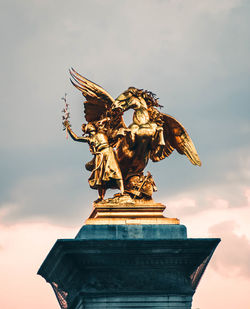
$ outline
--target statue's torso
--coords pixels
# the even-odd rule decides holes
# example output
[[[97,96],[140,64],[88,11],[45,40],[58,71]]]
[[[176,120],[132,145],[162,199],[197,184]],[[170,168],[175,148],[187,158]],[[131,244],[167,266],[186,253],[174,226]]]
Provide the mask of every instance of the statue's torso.
[[[89,137],[89,143],[93,151],[99,151],[103,149],[108,147],[108,139],[106,135],[102,133],[98,133],[94,135]]]

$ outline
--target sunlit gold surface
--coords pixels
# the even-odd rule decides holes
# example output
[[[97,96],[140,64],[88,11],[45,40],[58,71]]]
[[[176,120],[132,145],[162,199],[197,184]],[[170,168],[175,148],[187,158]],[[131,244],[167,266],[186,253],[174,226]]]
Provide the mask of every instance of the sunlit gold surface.
[[[118,224],[125,225],[123,224],[132,225],[140,225],[167,224],[180,224],[180,222],[178,219],[174,218],[126,218],[100,218],[96,219],[87,219],[85,222],[86,225],[120,225]]]
[[[72,131],[68,119],[69,115],[66,116],[63,123],[72,139],[79,142],[87,142],[94,157],[91,161],[86,164],[86,169],[92,172],[89,181],[90,187],[98,190],[99,195],[98,202],[103,201],[106,190],[110,188],[116,188],[120,189],[122,195],[127,194],[132,198],[136,200],[148,200],[157,189],[151,174],[144,175],[144,170],[150,160],[157,162],[166,158],[176,149],[178,153],[186,155],[192,164],[200,166],[201,162],[194,145],[191,139],[185,129],[176,119],[169,115],[161,113],[157,108],[161,107],[155,95],[149,91],[132,87],[122,93],[114,100],[108,92],[98,85],[85,78],[73,69],[70,70],[72,84],[81,91],[86,100],[84,104],[85,117],[88,123],[82,126],[83,133],[83,137],[79,137]],[[123,113],[132,108],[134,111],[132,124],[127,127],[123,120]]]
[[[97,189],[99,193],[99,200],[103,200],[106,189],[111,188],[119,188],[123,194],[124,189],[122,175],[113,147],[110,147],[107,135],[102,131],[98,131],[97,127],[89,123],[85,128],[85,129],[89,136],[85,137],[78,137],[73,131],[70,127],[68,122],[64,122],[68,132],[72,139],[79,142],[88,143],[90,148],[90,152],[94,155],[93,159],[85,165],[87,170],[91,171],[91,174],[88,180],[89,184],[92,189]]]
[[[145,203],[136,203],[134,204],[130,203],[118,204],[106,203],[102,203],[94,204],[94,208],[90,216],[86,221],[85,224],[148,224],[180,224],[179,219],[175,218],[167,218],[163,216],[163,211],[167,208],[163,204],[157,203],[152,202],[154,201],[150,201]]]

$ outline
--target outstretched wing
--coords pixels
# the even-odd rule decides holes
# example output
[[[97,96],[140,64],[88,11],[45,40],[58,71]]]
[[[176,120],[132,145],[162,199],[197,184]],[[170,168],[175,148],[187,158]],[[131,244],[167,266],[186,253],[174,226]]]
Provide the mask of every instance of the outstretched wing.
[[[86,102],[84,102],[84,106],[85,118],[89,122],[100,120],[101,116],[106,115],[106,111],[110,108],[114,100],[109,93],[100,86],[89,80],[78,73],[72,68],[69,71],[71,75],[72,79],[70,79],[71,83],[79,90],[81,91],[83,95],[86,99]]]
[[[69,71],[72,78],[70,81],[77,89],[81,91],[86,100],[84,103],[84,111],[87,122],[97,122],[104,118],[110,119],[107,126],[107,133],[111,145],[114,146],[117,141],[117,134],[118,130],[122,127],[126,128],[126,126],[123,119],[122,114],[115,111],[112,111],[111,107],[114,100],[110,94],[100,86],[84,77],[77,72],[72,68]]]
[[[158,148],[151,152],[151,160],[155,162],[163,159],[171,154],[175,149],[181,154],[185,154],[188,158],[192,164],[196,165],[201,166],[201,162],[194,145],[190,137],[185,129],[176,119],[169,115],[161,113],[159,113],[163,124],[165,146],[160,152]]]

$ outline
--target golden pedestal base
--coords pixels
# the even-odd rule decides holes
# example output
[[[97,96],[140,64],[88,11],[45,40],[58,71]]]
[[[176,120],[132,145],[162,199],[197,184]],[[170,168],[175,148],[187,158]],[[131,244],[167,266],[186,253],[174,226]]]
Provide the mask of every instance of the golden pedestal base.
[[[86,221],[85,224],[90,225],[98,225],[107,224],[109,225],[124,224],[180,224],[179,219],[175,218],[167,218],[163,216],[163,211],[165,210],[166,206],[160,203],[156,203],[152,200],[148,201],[129,203],[122,203],[120,204],[107,202],[103,201],[104,202],[94,204],[94,208],[90,216]]]

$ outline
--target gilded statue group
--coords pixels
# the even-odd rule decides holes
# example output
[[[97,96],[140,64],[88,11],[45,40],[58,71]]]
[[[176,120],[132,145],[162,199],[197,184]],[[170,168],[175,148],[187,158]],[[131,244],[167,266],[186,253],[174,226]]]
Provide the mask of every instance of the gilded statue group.
[[[104,200],[105,193],[107,189],[119,189],[120,193],[115,196],[117,197],[128,196],[133,199],[141,199],[150,200],[154,191],[156,191],[156,186],[152,176],[149,172],[144,176],[144,170],[150,158],[154,162],[161,161],[167,157],[176,149],[178,153],[186,155],[192,164],[200,166],[201,162],[191,139],[183,126],[174,118],[169,115],[162,113],[158,110],[160,106],[156,97],[152,92],[134,87],[129,88],[115,99],[112,98],[110,94],[101,87],[93,82],[82,76],[73,69],[70,70],[72,84],[81,91],[86,100],[84,103],[84,112],[87,123],[82,125],[83,136],[78,136],[72,131],[71,126],[68,120],[68,110],[64,110],[67,116],[63,118],[63,123],[67,131],[73,140],[79,142],[88,143],[90,151],[93,156],[92,160],[85,164],[85,168],[92,173],[88,180],[89,184],[92,189],[97,189],[99,195],[96,203]],[[133,123],[127,127],[123,119],[123,113],[130,109],[134,109],[133,119]]]

